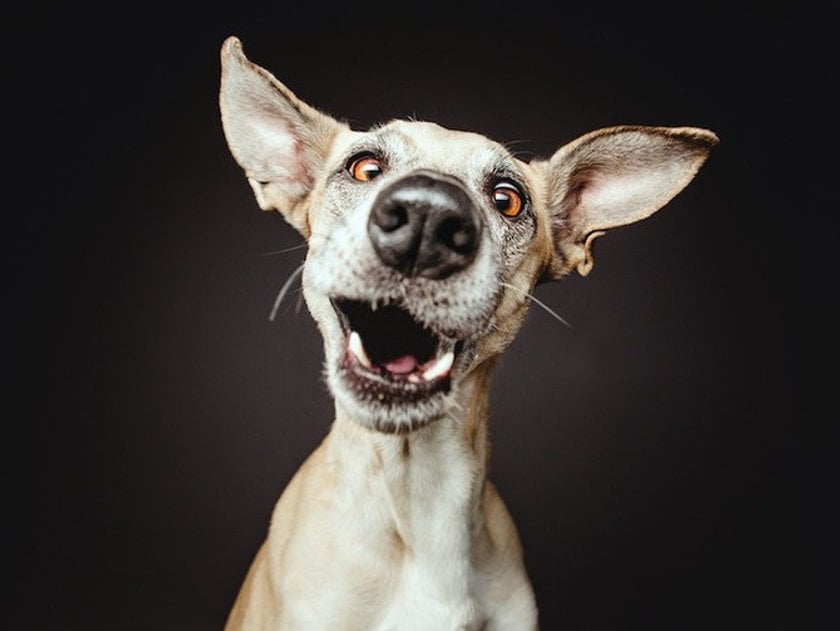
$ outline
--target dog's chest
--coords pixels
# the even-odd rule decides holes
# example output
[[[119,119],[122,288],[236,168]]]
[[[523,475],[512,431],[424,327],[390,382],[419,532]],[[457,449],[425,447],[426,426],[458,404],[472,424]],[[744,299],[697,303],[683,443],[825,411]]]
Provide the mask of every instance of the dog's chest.
[[[473,566],[471,546],[467,524],[464,519],[457,521],[450,516],[438,514],[415,525],[421,532],[415,531],[412,541],[405,543],[399,568],[395,573],[393,587],[385,603],[383,621],[379,628],[407,630],[449,629],[470,630],[482,628],[481,597],[475,590],[480,583],[476,578],[476,570]]]
[[[461,584],[443,577],[451,577],[451,572],[458,573],[458,568],[444,566],[433,574],[429,574],[429,568],[422,568],[418,566],[407,566],[400,578],[399,586],[386,606],[382,622],[377,628],[383,631],[427,631],[431,629],[469,631],[477,631],[484,628],[486,619],[481,609],[477,595],[471,593],[469,575]]]
[[[482,629],[481,596],[475,592],[479,584],[473,562],[472,512],[476,493],[474,463],[452,438],[438,443],[437,437],[428,437],[428,441],[413,441],[408,454],[403,450],[379,451],[383,467],[380,477],[369,482],[367,502],[376,502],[380,510],[361,512],[368,518],[358,523],[371,537],[387,536],[398,553],[392,557],[390,587],[382,605],[381,623],[373,628],[409,630],[447,629],[472,630]]]

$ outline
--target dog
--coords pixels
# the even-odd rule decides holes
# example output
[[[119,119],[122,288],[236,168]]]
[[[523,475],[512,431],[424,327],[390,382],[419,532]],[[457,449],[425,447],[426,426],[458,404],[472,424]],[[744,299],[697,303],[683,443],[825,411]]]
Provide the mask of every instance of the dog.
[[[538,628],[538,611],[513,520],[488,477],[488,395],[493,367],[524,321],[536,284],[592,270],[594,240],[607,230],[644,219],[663,206],[690,182],[718,140],[710,130],[688,127],[619,126],[593,131],[563,146],[548,159],[525,162],[482,134],[447,129],[430,122],[395,120],[361,132],[303,102],[268,71],[248,60],[237,37],[229,37],[221,47],[221,122],[230,151],[245,174],[261,209],[278,211],[308,242],[302,274],[303,298],[323,337],[326,381],[335,404],[335,417],[327,436],[296,473],[275,505],[266,540],[254,559],[228,617],[225,629],[378,630],[529,630]]]

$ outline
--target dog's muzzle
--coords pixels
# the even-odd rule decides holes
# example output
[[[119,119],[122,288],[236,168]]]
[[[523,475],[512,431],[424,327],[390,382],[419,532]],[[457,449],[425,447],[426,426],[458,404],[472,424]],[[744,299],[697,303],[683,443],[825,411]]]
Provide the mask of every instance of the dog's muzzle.
[[[366,231],[371,249],[363,254],[365,273],[349,273],[342,267],[318,277],[331,284],[324,292],[330,299],[340,330],[336,362],[329,375],[331,390],[353,418],[365,425],[386,432],[410,431],[443,416],[450,409],[453,380],[471,361],[475,339],[487,327],[497,295],[492,292],[496,272],[480,207],[465,185],[456,178],[428,170],[418,170],[384,184],[375,197],[361,229]]]
[[[467,191],[456,179],[429,171],[417,171],[390,184],[379,193],[372,206],[367,228],[372,245],[381,262],[408,277],[417,276],[439,280],[467,267],[474,259],[479,246],[482,222],[478,209]]]

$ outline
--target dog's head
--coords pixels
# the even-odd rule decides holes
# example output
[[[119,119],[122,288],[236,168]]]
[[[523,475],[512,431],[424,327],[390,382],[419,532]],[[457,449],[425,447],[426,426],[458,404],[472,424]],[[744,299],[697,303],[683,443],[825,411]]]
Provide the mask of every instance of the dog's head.
[[[327,380],[338,405],[360,424],[384,431],[408,431],[449,413],[459,400],[458,392],[474,368],[499,354],[519,330],[529,303],[528,294],[539,280],[559,278],[574,269],[585,275],[592,268],[592,241],[608,229],[643,219],[665,204],[690,181],[717,140],[710,131],[692,128],[615,127],[590,133],[559,149],[549,160],[526,163],[516,158],[501,145],[478,134],[445,129],[430,122],[394,121],[361,133],[303,103],[268,72],[247,60],[236,37],[223,44],[220,103],[224,130],[233,155],[244,170],[262,209],[279,210],[309,241],[303,280],[305,300],[324,338]]]

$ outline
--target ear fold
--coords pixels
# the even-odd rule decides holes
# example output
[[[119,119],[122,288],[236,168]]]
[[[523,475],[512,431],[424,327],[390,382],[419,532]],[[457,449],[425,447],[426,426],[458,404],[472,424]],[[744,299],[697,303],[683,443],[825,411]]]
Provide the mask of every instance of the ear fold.
[[[347,127],[301,101],[285,86],[264,69],[245,58],[239,38],[229,37],[221,48],[221,86],[219,99],[224,132],[230,149],[237,162],[244,170],[261,208],[280,210],[289,222],[308,237],[309,229],[304,210],[299,203],[311,189],[336,132]]]
[[[550,279],[559,278],[575,268],[583,276],[592,269],[592,242],[608,229],[632,223],[648,217],[664,205],[690,182],[718,140],[712,132],[702,129],[629,126],[622,126],[595,131],[581,137],[558,150],[548,164],[549,187],[554,255],[547,273]]]

